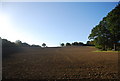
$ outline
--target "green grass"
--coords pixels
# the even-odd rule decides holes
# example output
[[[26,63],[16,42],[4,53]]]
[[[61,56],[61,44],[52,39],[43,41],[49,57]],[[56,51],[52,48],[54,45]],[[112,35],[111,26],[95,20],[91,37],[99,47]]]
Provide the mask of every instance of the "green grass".
[[[112,50],[106,51],[97,50],[92,52],[113,52],[117,53],[119,51],[110,51]]]

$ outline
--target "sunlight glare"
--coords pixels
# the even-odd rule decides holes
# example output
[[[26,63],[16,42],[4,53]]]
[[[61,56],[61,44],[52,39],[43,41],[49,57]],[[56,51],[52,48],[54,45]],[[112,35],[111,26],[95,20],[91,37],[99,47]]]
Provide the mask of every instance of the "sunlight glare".
[[[17,40],[26,41],[27,42],[31,42],[32,44],[31,37],[32,36],[27,36],[26,32],[24,32],[19,29],[20,27],[19,26],[15,26],[15,23],[13,19],[12,21],[13,18],[7,14],[0,14],[0,37],[3,38],[4,38],[10,41],[15,42]]]
[[[11,21],[12,21],[10,17],[11,16],[9,16],[6,14],[0,14],[0,35],[2,38],[6,38],[7,40],[7,38],[11,40],[11,39],[14,40],[15,39],[14,36],[15,32]]]

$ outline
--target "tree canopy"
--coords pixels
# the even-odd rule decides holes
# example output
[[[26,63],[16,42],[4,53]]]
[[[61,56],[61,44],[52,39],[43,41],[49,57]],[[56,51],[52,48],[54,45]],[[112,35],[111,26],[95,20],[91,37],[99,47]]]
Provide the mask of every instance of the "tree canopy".
[[[66,45],[67,46],[71,46],[71,44],[67,42]]]
[[[44,43],[41,45],[44,47],[47,45]]]
[[[67,42],[68,43],[62,43],[59,45],[63,47],[64,46],[90,46],[92,45],[86,44],[85,44],[82,42],[75,42],[71,43]]]
[[[18,40],[15,42],[8,41],[7,39],[2,39],[2,55],[3,53],[2,57],[7,57],[11,54],[15,53],[20,52],[23,50],[22,47],[41,47],[38,45],[29,45],[29,44],[24,42],[23,44],[20,40]],[[0,37],[0,39],[1,39],[1,38]]]
[[[113,49],[113,47],[115,51],[116,50],[118,49],[118,41],[120,41],[120,3],[118,3],[118,5],[110,12],[109,12],[107,16],[102,19],[102,21],[100,21],[100,23],[92,29],[91,33],[88,38],[93,40],[96,47],[99,48],[104,49],[102,50]]]
[[[63,47],[65,44],[63,43],[59,44]]]

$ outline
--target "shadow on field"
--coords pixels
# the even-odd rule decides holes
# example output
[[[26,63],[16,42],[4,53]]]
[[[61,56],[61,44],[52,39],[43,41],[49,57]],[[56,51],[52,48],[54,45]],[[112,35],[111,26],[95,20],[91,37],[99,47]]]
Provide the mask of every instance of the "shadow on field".
[[[10,57],[12,54],[19,53],[23,51],[23,49],[19,47],[3,47],[2,50],[2,57],[3,59],[6,58]]]

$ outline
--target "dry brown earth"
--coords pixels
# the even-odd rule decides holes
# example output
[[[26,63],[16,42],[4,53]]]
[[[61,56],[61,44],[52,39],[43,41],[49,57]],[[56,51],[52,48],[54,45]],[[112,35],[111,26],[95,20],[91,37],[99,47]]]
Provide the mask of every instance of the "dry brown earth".
[[[21,53],[13,54],[8,58],[3,59],[3,79],[29,79],[33,80],[48,79],[117,79],[118,77],[118,53],[112,52],[92,52],[96,50],[94,47],[90,47],[84,46],[82,47],[72,47],[54,48],[47,48],[41,49],[43,48],[23,48],[26,50]]]

